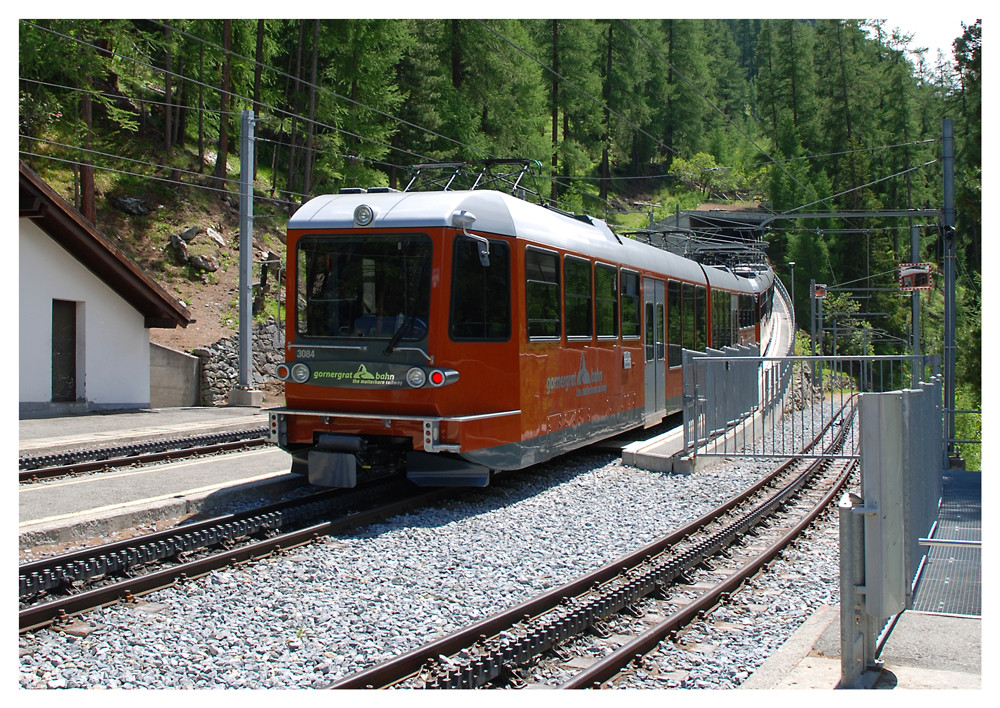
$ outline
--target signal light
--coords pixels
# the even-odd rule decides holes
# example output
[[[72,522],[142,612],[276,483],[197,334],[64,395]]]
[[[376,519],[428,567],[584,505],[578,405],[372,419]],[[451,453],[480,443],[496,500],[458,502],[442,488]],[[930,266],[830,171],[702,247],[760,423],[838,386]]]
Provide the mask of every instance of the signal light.
[[[439,370],[433,370],[429,376],[429,380],[432,385],[438,387],[444,384],[446,378],[443,372]]]

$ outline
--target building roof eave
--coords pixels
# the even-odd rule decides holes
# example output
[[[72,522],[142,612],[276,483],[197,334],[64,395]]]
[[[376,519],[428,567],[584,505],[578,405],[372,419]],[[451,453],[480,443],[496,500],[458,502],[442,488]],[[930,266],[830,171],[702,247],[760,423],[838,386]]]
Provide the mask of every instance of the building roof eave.
[[[193,321],[190,311],[153,280],[120,249],[112,243],[75,209],[70,205],[23,162],[19,160],[19,217],[30,219],[142,315],[146,327],[171,328],[178,326],[185,327]]]

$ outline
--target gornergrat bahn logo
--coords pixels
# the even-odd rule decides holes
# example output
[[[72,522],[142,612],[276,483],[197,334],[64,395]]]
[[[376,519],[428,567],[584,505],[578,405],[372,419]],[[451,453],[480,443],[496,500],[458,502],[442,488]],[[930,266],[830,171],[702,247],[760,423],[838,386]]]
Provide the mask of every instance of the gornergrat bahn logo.
[[[588,370],[585,356],[581,354],[579,369],[575,373],[562,376],[549,377],[546,382],[546,394],[551,395],[553,391],[568,391],[575,388],[576,396],[580,397],[605,392],[608,388],[603,382],[603,373],[601,369]]]
[[[342,386],[363,388],[374,387],[401,387],[405,385],[405,377],[400,373],[389,368],[370,370],[366,364],[362,363],[356,366],[352,364],[349,368],[330,368],[313,372],[312,378],[317,383],[335,386]]]

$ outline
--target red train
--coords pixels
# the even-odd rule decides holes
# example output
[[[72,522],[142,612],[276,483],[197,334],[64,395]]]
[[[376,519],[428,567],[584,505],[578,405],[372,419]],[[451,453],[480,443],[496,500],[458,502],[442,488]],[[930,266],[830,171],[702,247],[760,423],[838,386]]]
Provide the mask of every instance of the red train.
[[[286,407],[270,411],[270,439],[293,455],[293,468],[320,486],[351,487],[370,469],[393,465],[420,485],[486,486],[492,472],[523,468],[632,428],[653,425],[681,407],[681,350],[765,341],[769,333],[773,275],[767,268],[739,276],[615,234],[600,220],[564,213],[492,190],[405,192],[382,189],[316,197],[302,206],[288,223],[286,361],[276,371],[286,383]]]

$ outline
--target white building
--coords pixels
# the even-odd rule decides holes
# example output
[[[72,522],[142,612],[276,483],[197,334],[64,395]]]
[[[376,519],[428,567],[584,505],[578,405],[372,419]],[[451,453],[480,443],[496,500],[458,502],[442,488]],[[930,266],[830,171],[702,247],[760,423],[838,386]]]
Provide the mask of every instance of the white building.
[[[149,328],[185,326],[193,319],[185,307],[169,295],[21,161],[19,170],[19,411],[22,418],[93,411],[144,408],[150,405],[150,351]]]

